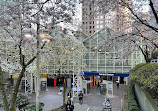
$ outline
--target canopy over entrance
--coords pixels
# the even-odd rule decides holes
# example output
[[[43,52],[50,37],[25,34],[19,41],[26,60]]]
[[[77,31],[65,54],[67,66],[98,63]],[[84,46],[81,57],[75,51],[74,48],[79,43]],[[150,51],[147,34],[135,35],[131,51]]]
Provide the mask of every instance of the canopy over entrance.
[[[120,73],[104,73],[90,72],[82,72],[82,75],[97,76],[108,76],[121,77],[128,77],[129,75],[130,74]]]

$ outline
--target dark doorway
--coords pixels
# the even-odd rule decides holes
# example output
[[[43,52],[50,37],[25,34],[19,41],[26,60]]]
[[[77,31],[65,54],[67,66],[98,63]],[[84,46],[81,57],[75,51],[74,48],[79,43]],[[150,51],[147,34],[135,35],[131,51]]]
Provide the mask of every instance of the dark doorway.
[[[47,86],[54,86],[54,79],[52,78],[47,78]]]
[[[120,84],[124,84],[124,77],[120,77]]]

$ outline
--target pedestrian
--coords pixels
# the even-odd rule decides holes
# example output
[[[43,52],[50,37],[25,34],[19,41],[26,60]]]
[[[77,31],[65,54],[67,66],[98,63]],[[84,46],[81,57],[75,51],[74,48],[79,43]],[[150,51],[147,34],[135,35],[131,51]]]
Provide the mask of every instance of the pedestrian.
[[[70,89],[67,95],[69,101],[70,99],[71,101],[71,96],[72,98],[71,94],[71,90]]]
[[[65,109],[67,111],[73,111],[74,107],[74,105],[70,103],[72,102],[69,100],[68,99]]]
[[[73,97],[71,97],[71,104],[73,104]]]
[[[58,85],[60,88],[61,82],[60,77],[58,80]]]
[[[100,86],[100,84],[98,80],[97,88],[101,87]]]
[[[111,108],[110,100],[107,98],[106,97],[104,103],[103,101],[102,109],[105,110],[111,111],[112,106]]]
[[[118,89],[119,87],[119,81],[116,81],[117,87]]]
[[[78,96],[79,96],[79,102],[82,106],[83,102],[83,94],[81,90]]]

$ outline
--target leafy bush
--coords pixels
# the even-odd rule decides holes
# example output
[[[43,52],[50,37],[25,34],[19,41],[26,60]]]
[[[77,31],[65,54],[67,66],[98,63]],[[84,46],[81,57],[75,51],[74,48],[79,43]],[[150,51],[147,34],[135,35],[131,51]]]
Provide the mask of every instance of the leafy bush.
[[[20,94],[17,96],[16,105],[17,107],[22,106],[20,105],[26,104],[26,105],[30,103],[29,100],[29,96],[25,94]]]
[[[16,101],[16,107],[20,110],[24,109],[26,111],[36,111],[36,103],[34,102],[30,102],[29,97],[28,95],[24,94],[18,94]],[[42,103],[41,102],[39,107],[40,111],[44,110],[43,109],[44,104]],[[10,106],[11,100],[11,95],[9,95],[7,99]],[[3,106],[3,100],[2,102],[2,108]]]
[[[36,102],[31,102],[33,103],[30,103],[24,107],[24,110],[27,111],[36,111]],[[44,104],[42,103],[40,103],[39,107],[39,111],[43,111],[43,108]]]
[[[140,70],[139,69],[145,65],[147,64],[143,63],[140,63],[142,64],[137,64],[135,67],[130,70],[130,77],[131,81],[139,79],[138,78],[138,77],[136,73],[138,73],[136,72]]]
[[[153,96],[158,94],[158,63],[148,63],[146,64],[140,64],[136,65],[133,69],[130,70],[130,79],[135,82],[139,84],[140,86],[148,91],[152,92],[154,94]]]
[[[21,109],[23,107],[27,105],[28,103],[29,105],[29,96],[25,94],[18,94],[16,101],[16,107]],[[11,102],[12,95],[8,95],[10,96],[7,96],[8,104],[10,105],[12,101]],[[4,104],[2,100],[2,106],[3,108],[3,104]]]
[[[140,110],[137,103],[135,96],[134,89],[134,85],[135,84],[131,83],[128,85],[128,101],[129,107],[129,111],[140,111]]]

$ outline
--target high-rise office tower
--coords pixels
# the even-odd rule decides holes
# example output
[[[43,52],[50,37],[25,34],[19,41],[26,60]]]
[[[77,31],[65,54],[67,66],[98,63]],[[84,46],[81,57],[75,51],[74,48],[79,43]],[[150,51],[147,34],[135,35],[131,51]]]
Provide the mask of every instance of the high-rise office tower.
[[[132,31],[132,26],[131,28],[132,22],[132,16],[131,12],[127,7],[123,6],[122,6],[118,4],[117,7],[117,11],[116,20],[115,24],[114,24],[117,31],[122,31],[126,33],[128,33]],[[127,6],[132,6],[132,0],[124,0],[125,3],[129,5]]]
[[[96,2],[100,1],[98,0],[94,0],[96,1],[91,0],[93,1],[84,1],[82,5],[82,32],[87,35],[90,36],[94,33],[97,32],[105,27],[107,27],[114,30],[129,32],[131,29],[126,30],[128,29],[126,28],[130,26],[132,22],[131,18],[131,14],[129,10],[124,7],[123,7],[118,4],[116,10],[112,10],[107,13],[106,14],[101,11],[98,11],[99,7]],[[131,1],[133,0],[126,0],[130,5],[131,3]]]
[[[88,36],[93,34],[94,32],[95,34],[95,24],[94,21],[95,23],[94,17],[95,11],[94,13],[95,9],[94,11],[95,5],[94,1],[93,3],[89,1],[83,1],[82,8],[82,32],[87,35],[88,35]]]

